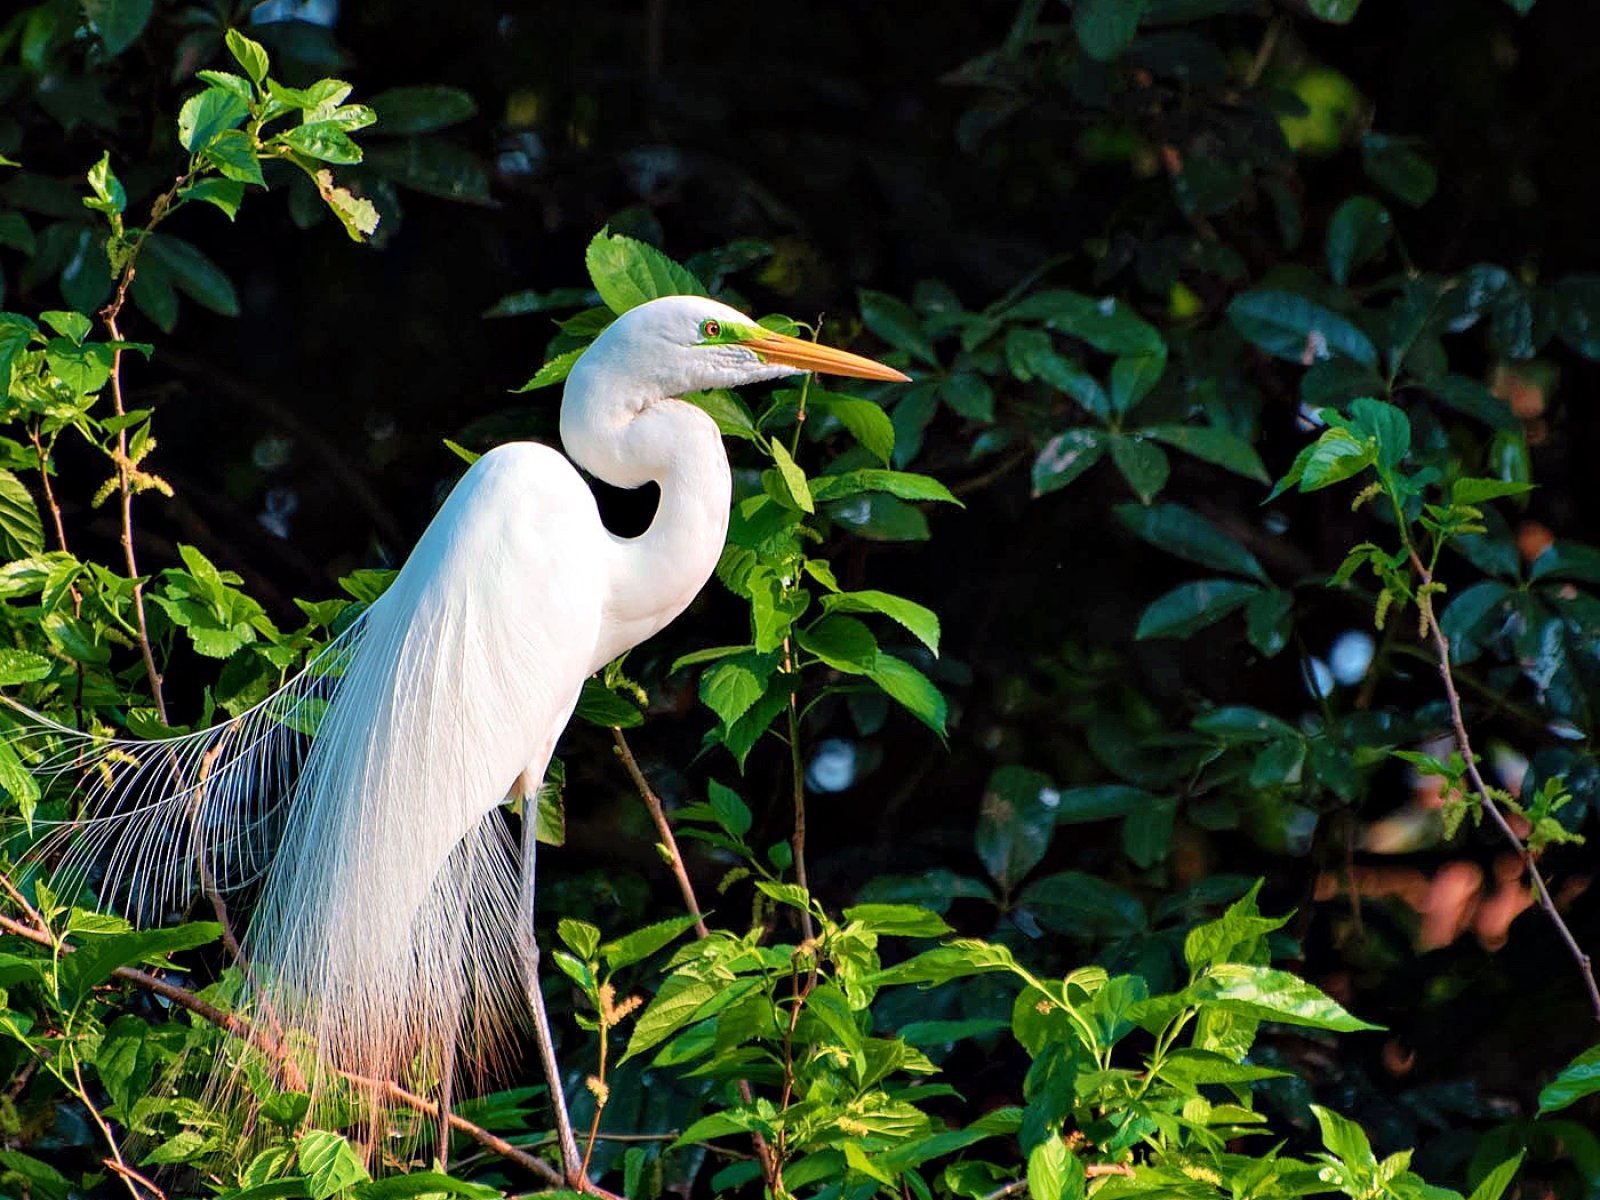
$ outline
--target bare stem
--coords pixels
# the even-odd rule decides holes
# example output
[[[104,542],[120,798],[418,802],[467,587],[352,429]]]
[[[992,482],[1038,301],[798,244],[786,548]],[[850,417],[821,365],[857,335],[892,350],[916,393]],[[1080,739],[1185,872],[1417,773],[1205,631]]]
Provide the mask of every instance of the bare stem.
[[[702,940],[710,936],[675,838],[660,801],[640,769],[621,729],[613,727],[613,733],[617,754],[650,813],[670,857],[672,869],[677,880],[688,911],[694,916],[696,936]],[[775,1197],[783,1194],[780,1159],[760,1132],[752,1132],[751,1137],[769,1193]],[[747,1106],[753,1105],[753,1092],[747,1080],[739,1079],[737,1086],[742,1102]]]
[[[1413,549],[1410,556],[1412,566],[1426,590],[1419,589],[1419,600],[1426,628],[1435,648],[1438,669],[1448,701],[1453,738],[1466,766],[1466,772],[1482,809],[1518,854],[1531,879],[1535,896],[1577,965],[1596,1020],[1600,1020],[1600,993],[1590,956],[1584,951],[1556,906],[1553,896],[1533,854],[1508,821],[1479,770],[1464,718],[1460,694],[1452,677],[1450,642],[1438,621],[1431,600],[1432,573]]]
[[[791,843],[796,881],[809,897],[809,886],[805,860],[806,821],[804,766],[802,758],[797,696],[791,691],[788,702],[787,725],[790,756],[792,798],[794,821]],[[816,937],[810,909],[801,910],[802,928],[805,941],[810,942]],[[790,670],[794,670],[793,650],[786,639],[787,664]]]
[[[102,1161],[121,1179],[135,1200],[147,1200],[140,1190],[141,1185],[154,1200],[166,1200],[165,1194],[141,1174],[129,1167],[123,1158],[114,1133],[94,1103],[84,1082],[75,1053],[72,1057],[72,1070],[77,1098],[82,1102],[101,1133],[111,1153],[111,1157]]]
[[[710,935],[706,925],[682,856],[661,802],[641,770],[621,729],[613,728],[615,751],[651,815],[661,841],[668,851],[671,867],[687,909],[696,918],[694,927],[697,938],[704,939]]]

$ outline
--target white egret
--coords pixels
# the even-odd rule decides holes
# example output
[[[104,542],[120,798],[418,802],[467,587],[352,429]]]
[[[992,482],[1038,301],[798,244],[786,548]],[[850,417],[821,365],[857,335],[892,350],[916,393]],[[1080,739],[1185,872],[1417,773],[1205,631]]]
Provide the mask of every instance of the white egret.
[[[533,924],[535,843],[528,813],[519,864],[499,809],[510,796],[533,797],[587,677],[676,618],[708,580],[723,547],[730,510],[730,467],[715,423],[681,395],[810,371],[900,381],[902,373],[853,354],[767,331],[730,307],[698,296],[654,299],[616,318],[573,366],[562,401],[560,436],[574,463],[613,486],[660,485],[659,507],[646,533],[630,539],[608,533],[581,475],[554,449],[530,442],[502,445],[475,462],[448,497],[389,588],[292,683],[232,723],[161,741],[109,741],[49,725],[58,747],[47,768],[82,776],[85,802],[69,838],[68,863],[103,865],[106,886],[148,916],[207,888],[260,877],[262,890],[242,945],[260,996],[278,1022],[309,1034],[320,1065],[370,1079],[398,1079],[418,1062],[437,1065],[447,1090],[456,1059],[490,1057],[528,1002],[557,1113],[566,1171],[576,1183],[579,1159],[564,1107],[538,982]]]

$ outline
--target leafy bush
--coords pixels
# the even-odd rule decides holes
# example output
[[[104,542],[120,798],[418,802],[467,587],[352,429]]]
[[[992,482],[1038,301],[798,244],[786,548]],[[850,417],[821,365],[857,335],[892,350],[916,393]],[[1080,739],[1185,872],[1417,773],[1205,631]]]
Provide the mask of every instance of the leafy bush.
[[[613,878],[554,880],[543,901],[560,944],[564,1054],[593,1177],[634,1199],[674,1190],[973,1196],[1445,1196],[1411,1170],[1410,1146],[1444,1128],[1424,1173],[1496,1200],[1529,1155],[1561,1189],[1594,1189],[1600,1145],[1578,1115],[1600,1086],[1591,1049],[1556,1073],[1525,1118],[1446,1084],[1384,1099],[1349,1008],[1406,1028],[1449,1024],[1469,987],[1530,1006],[1492,961],[1409,964],[1415,917],[1369,893],[1363,873],[1389,839],[1440,858],[1508,848],[1511,892],[1543,907],[1533,959],[1553,983],[1548,1023],[1583,1038],[1582,839],[1598,797],[1590,741],[1600,561],[1533,492],[1561,364],[1600,358],[1593,278],[1447,257],[1428,270],[1412,249],[1448,191],[1421,141],[1375,127],[1357,86],[1298,42],[1358,7],[1323,3],[1256,22],[1245,5],[1077,0],[1068,13],[1025,2],[1003,40],[960,67],[956,140],[997,184],[1055,205],[1079,183],[1091,221],[998,298],[964,280],[867,291],[826,332],[875,338],[917,382],[860,396],[804,386],[695,397],[731,442],[739,494],[706,621],[591,682],[579,711],[621,759],[608,788],[637,791],[681,890],[683,916]],[[123,339],[133,319],[171,335],[187,303],[236,316],[235,255],[205,205],[235,221],[254,188],[284,188],[297,223],[323,213],[355,241],[392,236],[399,191],[485,200],[487,173],[441,131],[473,115],[473,102],[449,87],[405,87],[350,105],[348,84],[305,73],[333,49],[309,27],[230,28],[230,14],[135,4],[37,5],[0,31],[6,90],[27,86],[64,131],[140,87],[130,48],[180,30],[185,96],[152,132],[150,163],[85,152],[65,186],[0,124],[0,147],[22,161],[3,191],[0,241],[18,256],[19,312],[0,314],[0,377],[9,381],[0,467],[0,680],[25,703],[81,728],[146,736],[239,712],[269,693],[388,581],[378,569],[346,575],[346,600],[297,601],[298,623],[192,544],[152,556],[133,519],[169,495],[147,407],[125,382],[163,347]],[[126,1191],[238,1196],[497,1195],[536,1179],[561,1186],[536,1086],[458,1102],[449,1174],[440,1171],[431,1076],[386,1083],[395,1137],[368,1139],[336,1085],[311,1108],[298,1051],[223,1009],[233,980],[220,897],[209,921],[137,931],[81,895],[56,895],[23,853],[29,822],[70,814],[73,799],[0,739],[0,787],[17,822],[3,849],[1,1183],[28,1197]],[[657,293],[710,291],[749,310],[795,266],[783,244],[740,238],[675,263],[648,215],[632,208],[587,245],[588,284],[505,295],[491,315],[565,314],[530,387],[553,385],[612,316]],[[904,780],[872,779],[903,840],[895,856],[809,886],[806,809],[827,754],[842,755],[847,788],[884,757]],[[541,836],[565,836],[562,785],[595,790],[583,733],[540,797]],[[198,1099],[217,1057],[236,1062],[254,1103],[222,1110]],[[703,738],[705,755],[636,753],[626,736],[676,722]],[[995,662],[976,661],[975,609],[1018,631]],[[1388,800],[1407,769],[1433,786],[1434,807]],[[1316,649],[1374,625],[1357,668]],[[1073,544],[1069,587],[1031,564]],[[1260,873],[1296,917],[1262,916]],[[719,915],[701,910],[693,879],[716,877]],[[111,524],[81,540],[74,525],[104,504]],[[830,811],[809,832],[849,847]],[[494,440],[482,424],[453,432],[468,447]],[[1528,1078],[1561,1065],[1551,1039]],[[1030,566],[994,569],[1007,542]],[[907,822],[909,796],[937,797]]]

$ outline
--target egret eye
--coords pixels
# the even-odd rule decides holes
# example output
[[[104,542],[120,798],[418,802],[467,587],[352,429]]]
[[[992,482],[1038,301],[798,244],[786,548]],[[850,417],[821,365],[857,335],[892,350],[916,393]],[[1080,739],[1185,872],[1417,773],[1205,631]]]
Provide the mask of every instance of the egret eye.
[[[703,321],[700,327],[700,331],[702,338],[708,340],[715,339],[721,335],[721,324],[714,319],[708,319]]]

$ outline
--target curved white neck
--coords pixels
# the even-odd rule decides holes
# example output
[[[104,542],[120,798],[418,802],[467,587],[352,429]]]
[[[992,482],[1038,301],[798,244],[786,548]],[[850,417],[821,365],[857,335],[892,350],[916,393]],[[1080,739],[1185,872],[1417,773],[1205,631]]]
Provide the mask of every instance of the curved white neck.
[[[574,372],[565,392],[561,434],[568,453],[582,468],[611,485],[632,488],[652,481],[661,488],[657,511],[647,531],[635,538],[610,537],[608,549],[609,597],[592,671],[656,633],[685,609],[711,576],[725,544],[731,497],[731,473],[720,435],[713,421],[696,406],[674,399],[631,395],[640,385],[606,372]]]

